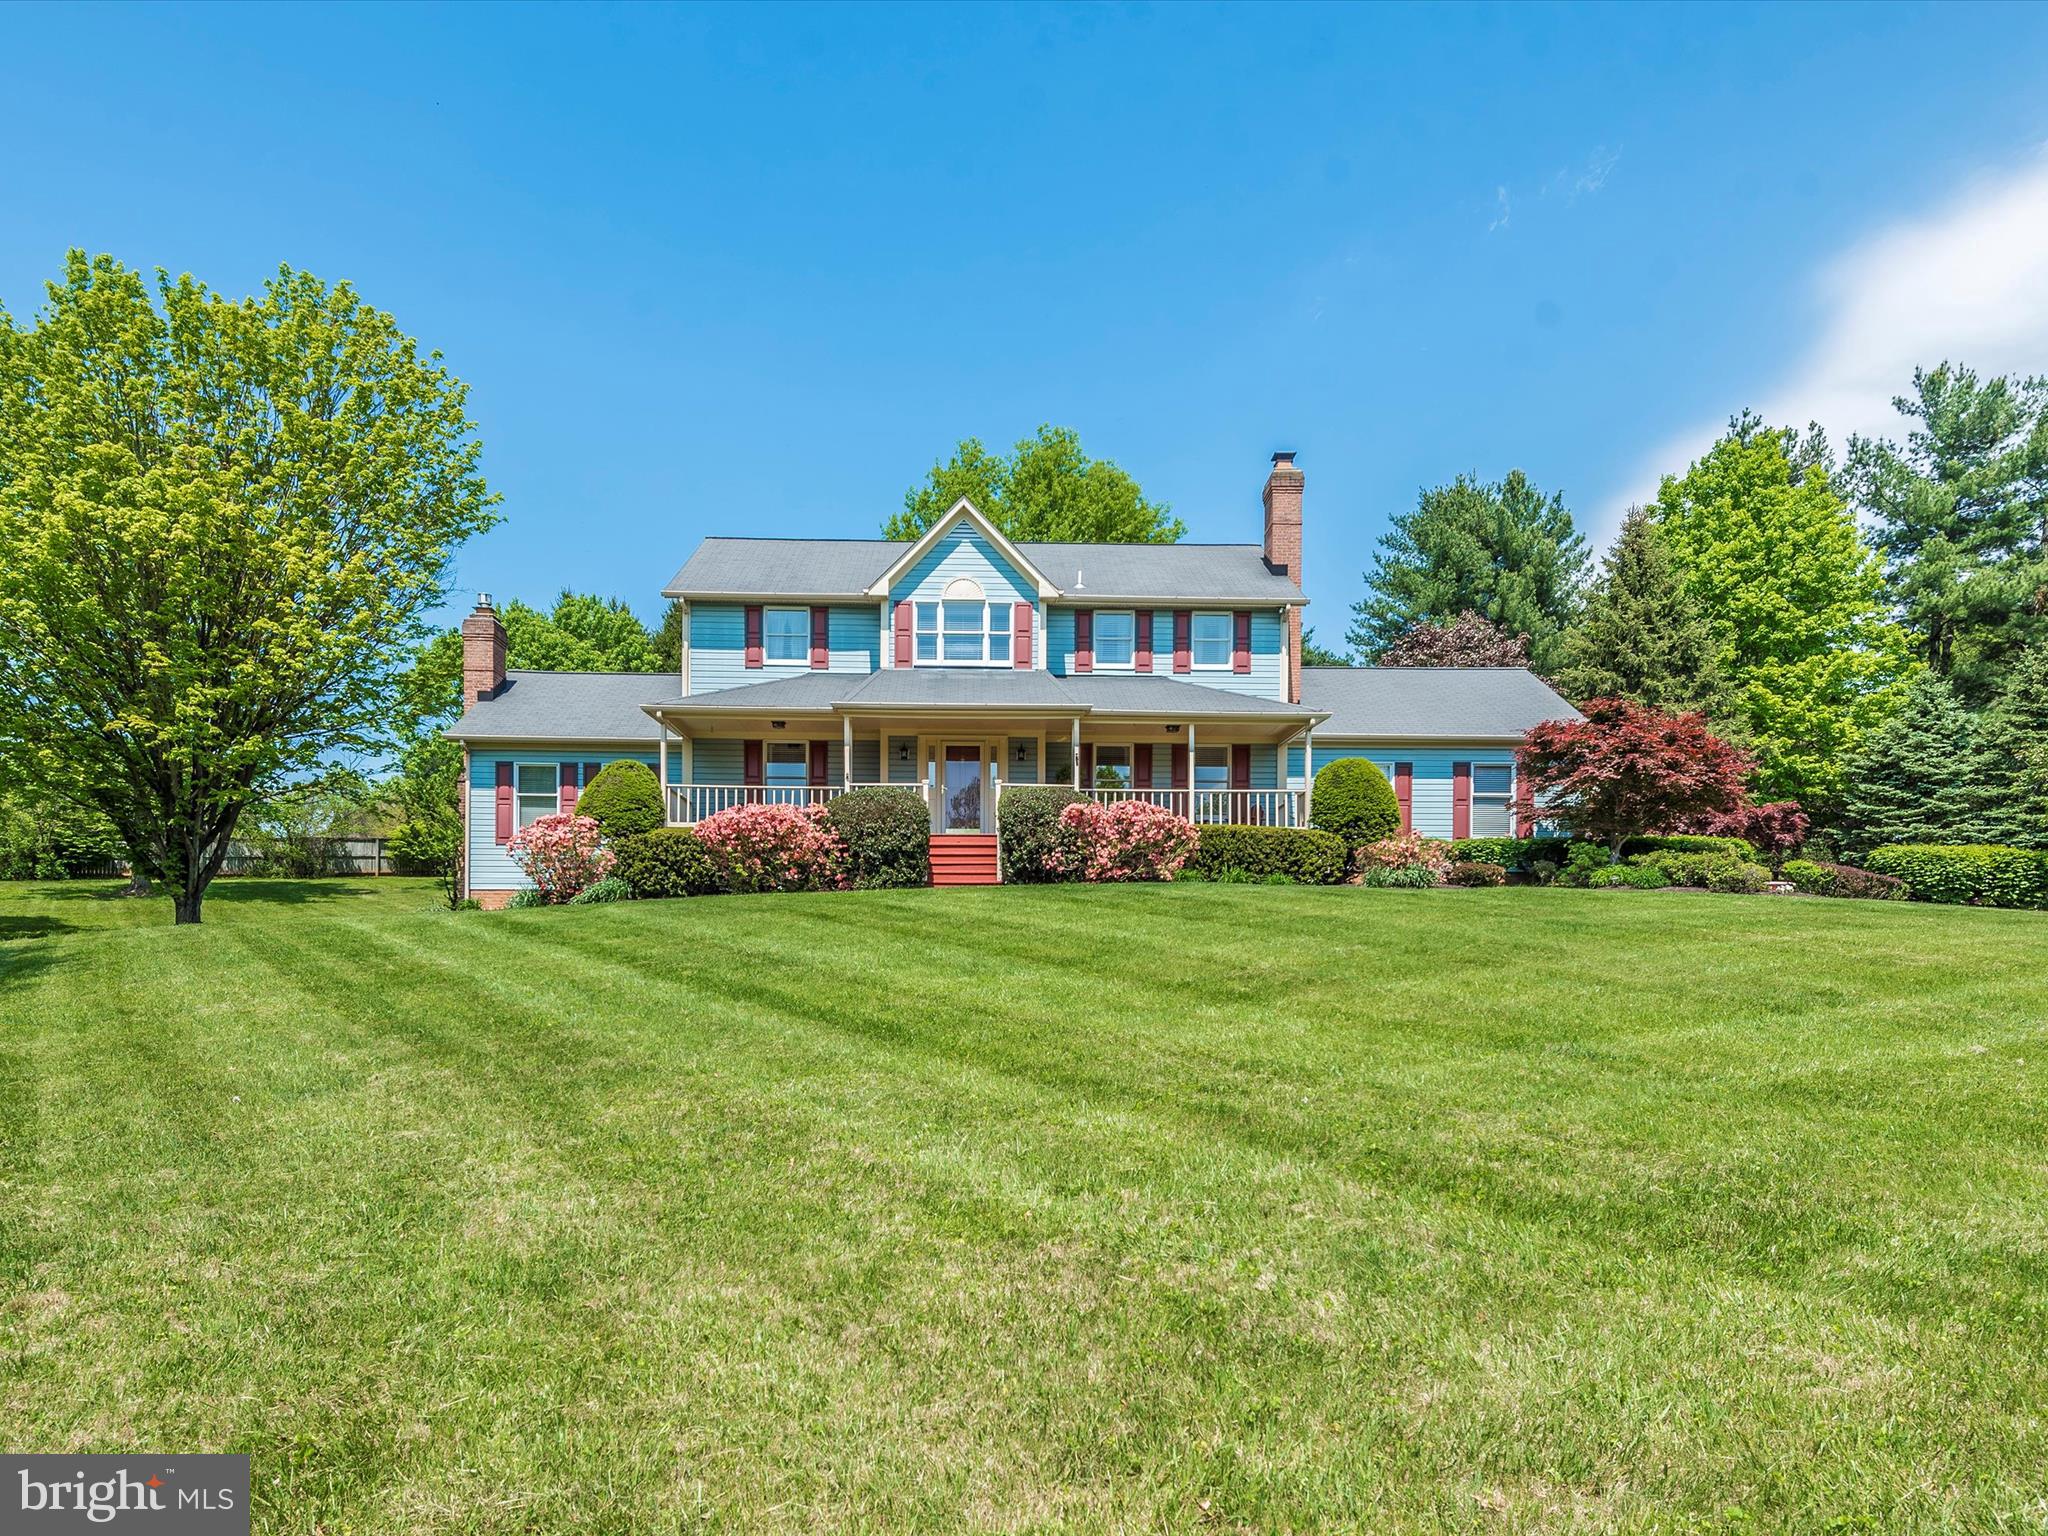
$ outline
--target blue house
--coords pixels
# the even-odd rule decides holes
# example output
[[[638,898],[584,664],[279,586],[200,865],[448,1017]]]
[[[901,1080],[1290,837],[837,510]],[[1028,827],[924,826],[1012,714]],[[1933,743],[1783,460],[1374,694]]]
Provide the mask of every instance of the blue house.
[[[1106,800],[1145,797],[1200,822],[1307,825],[1309,785],[1317,768],[1338,757],[1368,757],[1389,775],[1409,826],[1431,837],[1504,834],[1514,830],[1514,748],[1531,724],[1572,714],[1569,704],[1527,670],[1328,668],[1301,665],[1303,477],[1291,453],[1276,454],[1265,487],[1262,543],[1148,545],[1011,542],[965,499],[915,541],[707,537],[663,591],[685,608],[680,676],[506,671],[504,631],[486,597],[463,624],[465,713],[450,734],[466,748],[467,885],[480,900],[503,900],[524,883],[506,848],[518,827],[574,804],[579,787],[606,762],[630,756],[656,769],[674,826],[747,802],[822,803],[851,788],[882,783],[914,788],[929,804],[936,879],[963,882],[995,879],[995,804],[1004,785],[1065,784]]]

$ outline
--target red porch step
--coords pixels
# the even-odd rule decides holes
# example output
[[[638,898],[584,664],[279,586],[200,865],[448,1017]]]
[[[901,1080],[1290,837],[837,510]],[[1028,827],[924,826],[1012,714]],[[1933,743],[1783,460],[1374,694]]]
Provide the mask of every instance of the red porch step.
[[[929,844],[933,886],[989,885],[998,883],[997,839],[993,836],[954,834],[931,837]]]

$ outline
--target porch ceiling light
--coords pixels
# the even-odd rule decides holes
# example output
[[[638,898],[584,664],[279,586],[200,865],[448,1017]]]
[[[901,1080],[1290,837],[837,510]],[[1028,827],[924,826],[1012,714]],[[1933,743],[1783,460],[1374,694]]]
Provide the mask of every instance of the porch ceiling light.
[[[772,720],[769,722],[771,729],[781,730],[786,728],[786,720]]]

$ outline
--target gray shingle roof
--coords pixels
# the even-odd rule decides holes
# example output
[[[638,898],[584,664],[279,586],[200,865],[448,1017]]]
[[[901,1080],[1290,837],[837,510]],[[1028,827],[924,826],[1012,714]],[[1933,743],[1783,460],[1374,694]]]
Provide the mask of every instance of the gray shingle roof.
[[[1256,544],[1174,544],[1023,543],[1018,550],[1072,600],[1280,603],[1303,600],[1291,579],[1270,569]],[[665,594],[703,598],[723,596],[860,597],[911,545],[900,541],[707,537],[668,585]]]
[[[667,674],[508,671],[506,683],[494,697],[471,705],[446,734],[455,739],[496,739],[530,741],[657,741],[660,729],[640,706],[676,691],[676,680]]]
[[[1514,668],[1377,668],[1309,667],[1303,669],[1303,703],[1331,717],[1316,730],[1316,739],[1355,738],[1422,741],[1520,737],[1530,727],[1545,720],[1579,717],[1571,705],[1529,670]]]
[[[1165,676],[1124,673],[1095,673],[1057,679],[1064,693],[1074,702],[1104,714],[1141,713],[1169,713],[1200,716],[1226,715],[1307,717],[1312,706],[1244,694]]]

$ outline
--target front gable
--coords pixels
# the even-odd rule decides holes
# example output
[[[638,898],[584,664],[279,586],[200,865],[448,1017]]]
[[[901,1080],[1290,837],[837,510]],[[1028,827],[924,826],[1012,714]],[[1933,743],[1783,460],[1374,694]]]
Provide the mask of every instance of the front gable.
[[[1029,603],[1058,595],[1058,589],[965,498],[908,548],[870,588],[870,595],[891,600],[937,600],[953,582],[970,582],[981,589],[988,602]]]

